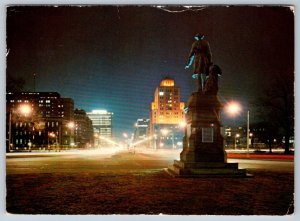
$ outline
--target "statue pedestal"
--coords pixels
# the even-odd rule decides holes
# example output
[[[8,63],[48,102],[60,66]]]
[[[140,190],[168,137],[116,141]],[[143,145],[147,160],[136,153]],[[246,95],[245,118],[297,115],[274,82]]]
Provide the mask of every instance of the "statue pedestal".
[[[238,169],[238,163],[227,163],[226,153],[223,147],[223,138],[220,129],[220,111],[222,107],[216,95],[205,95],[201,92],[194,92],[190,97],[188,101],[188,111],[186,115],[187,126],[185,130],[185,135],[183,138],[183,150],[180,155],[180,160],[175,160],[173,165],[168,168],[167,172],[174,176],[187,177],[217,177],[221,176],[238,177],[246,177],[246,169]]]

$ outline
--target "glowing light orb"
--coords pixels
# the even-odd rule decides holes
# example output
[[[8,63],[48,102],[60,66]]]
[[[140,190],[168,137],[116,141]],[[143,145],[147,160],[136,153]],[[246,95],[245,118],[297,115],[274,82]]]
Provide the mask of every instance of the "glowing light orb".
[[[19,109],[20,113],[25,114],[23,115],[27,115],[31,113],[32,109],[30,105],[24,104],[22,105],[20,105]]]
[[[230,116],[234,116],[240,113],[242,109],[240,104],[238,102],[232,101],[230,102],[225,106],[225,110]]]

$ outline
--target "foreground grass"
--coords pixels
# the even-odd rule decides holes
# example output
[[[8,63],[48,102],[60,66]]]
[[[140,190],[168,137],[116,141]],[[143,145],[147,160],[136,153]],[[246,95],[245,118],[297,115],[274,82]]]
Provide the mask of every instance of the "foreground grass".
[[[96,172],[78,173],[61,173],[17,174],[7,175],[7,212],[18,214],[157,214],[161,213],[175,215],[175,214],[220,215],[283,215],[293,213],[293,200],[294,180],[293,173],[271,172],[260,170],[249,171],[255,176],[251,178],[207,178],[203,179],[189,178],[173,178],[169,176],[161,169],[147,169],[143,170],[121,171],[107,170],[103,173]]]

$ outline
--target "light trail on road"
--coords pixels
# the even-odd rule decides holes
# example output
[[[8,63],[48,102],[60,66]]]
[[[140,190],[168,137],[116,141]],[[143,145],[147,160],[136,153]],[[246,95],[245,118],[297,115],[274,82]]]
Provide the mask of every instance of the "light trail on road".
[[[147,141],[148,141],[153,138],[153,136],[149,136],[151,137],[148,137],[144,139],[131,144],[131,146],[135,146],[143,143]]]
[[[67,152],[45,153],[30,153],[8,154],[6,160],[7,174],[30,173],[55,173],[59,172],[70,173],[84,173],[95,172],[109,175],[113,171],[114,173],[123,174],[129,173],[133,170],[138,171],[143,170],[160,169],[162,170],[172,164],[174,160],[179,158],[180,150],[164,150],[142,149],[134,154],[127,151],[119,147],[113,148],[104,148],[92,150],[87,150]],[[270,171],[294,172],[294,161],[280,160],[244,159],[228,159],[228,163],[239,163],[239,168],[252,169],[260,169]]]

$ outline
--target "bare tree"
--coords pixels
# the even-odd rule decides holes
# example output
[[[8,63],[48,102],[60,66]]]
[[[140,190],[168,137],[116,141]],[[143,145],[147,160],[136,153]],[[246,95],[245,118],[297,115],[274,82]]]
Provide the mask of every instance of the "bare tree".
[[[265,89],[265,93],[262,97],[261,102],[265,119],[271,127],[275,128],[278,132],[282,134],[284,138],[285,153],[290,153],[290,139],[294,134],[294,74],[291,70],[285,74],[274,74],[268,85]]]

